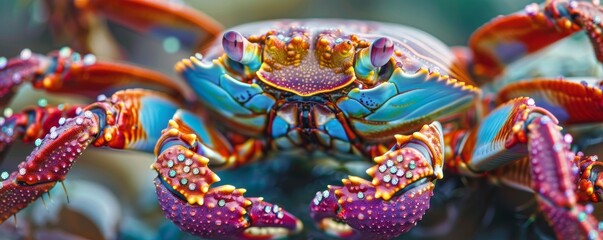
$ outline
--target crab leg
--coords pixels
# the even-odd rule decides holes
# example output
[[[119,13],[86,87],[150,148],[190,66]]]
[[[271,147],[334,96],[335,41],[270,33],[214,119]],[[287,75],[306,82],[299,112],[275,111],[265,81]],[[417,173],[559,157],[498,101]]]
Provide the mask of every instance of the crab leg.
[[[90,50],[94,30],[92,25],[99,23],[90,20],[99,15],[142,33],[157,35],[161,37],[175,37],[182,44],[189,45],[195,49],[200,50],[204,43],[216,37],[222,30],[222,26],[212,18],[200,12],[173,2],[165,1],[121,0],[100,0],[78,1],[71,0],[66,3],[47,1],[48,8],[54,17],[54,27],[61,31],[65,31],[65,26],[69,26],[66,30],[71,32],[64,34],[68,36],[77,36],[78,41],[76,44],[83,47],[82,51]]]
[[[181,110],[176,113],[158,143],[156,149],[157,160],[152,166],[158,173],[155,183],[160,204],[166,216],[174,222],[181,229],[195,235],[207,238],[237,239],[248,238],[268,239],[284,237],[301,231],[302,226],[300,221],[294,216],[276,205],[265,202],[260,198],[247,198],[243,196],[245,189],[238,189],[230,185],[215,187],[209,186],[221,179],[208,167],[208,163],[218,167],[228,167],[257,159],[262,149],[263,143],[258,140],[251,139],[238,144],[232,144],[226,138],[213,128],[210,122],[205,121],[205,117],[196,115]],[[231,160],[237,163],[227,163]]]
[[[425,125],[420,131],[408,136],[396,135],[396,143],[391,150],[380,156],[374,158],[375,165],[366,172],[373,178],[371,182],[355,176],[342,180],[343,186],[329,186],[328,189],[317,193],[310,206],[311,215],[319,228],[332,235],[339,237],[359,239],[387,239],[395,237],[411,229],[422,217],[429,208],[429,200],[433,194],[434,181],[443,177],[442,172],[444,145],[441,126],[437,121],[429,125]]]
[[[473,58],[474,64],[473,69],[475,74],[483,79],[491,79],[501,73],[508,64],[526,55],[533,53],[578,31],[585,31],[590,39],[598,61],[603,62],[602,28],[603,8],[590,2],[559,0],[549,0],[542,6],[535,4],[528,5],[523,11],[512,15],[496,18],[481,28],[471,37],[469,45],[473,52]]]
[[[7,118],[0,117],[0,162],[2,164],[3,156],[8,150],[13,141],[19,139],[26,143],[31,143],[49,133],[52,127],[68,118],[74,117],[81,111],[81,107],[76,105],[63,105],[65,104],[56,107],[40,105],[36,107],[30,108],[6,117]]]
[[[564,239],[583,238],[596,238],[603,233],[599,229],[599,222],[586,207],[578,202],[579,193],[577,188],[578,172],[574,164],[574,155],[569,149],[570,135],[562,136],[556,119],[547,111],[534,105],[533,99],[527,98],[518,98],[500,106],[486,117],[481,126],[463,136],[461,141],[449,141],[457,137],[447,138],[448,143],[460,142],[450,160],[456,163],[447,165],[456,167],[459,172],[474,175],[500,168],[504,171],[495,172],[501,182],[524,189],[529,189],[536,193],[540,208],[551,224],[558,238]],[[507,164],[512,163],[520,163],[526,156],[529,160],[529,176],[527,180],[514,174]]]
[[[16,91],[18,86],[25,82],[30,82],[35,88],[42,89],[49,92],[78,94],[93,98],[102,93],[106,93],[121,88],[139,85],[148,88],[161,90],[177,97],[188,99],[193,99],[191,92],[180,86],[170,78],[160,73],[142,68],[124,64],[102,61],[97,61],[95,56],[90,54],[82,56],[68,48],[63,48],[59,51],[53,52],[48,55],[35,54],[28,49],[24,49],[19,56],[12,59],[0,58],[0,107],[7,105]]]
[[[504,87],[500,92],[498,96],[497,102],[502,103],[521,96],[529,96],[559,119],[559,121],[565,124],[582,123],[592,123],[603,122],[603,92],[599,86],[590,85],[585,81],[579,82],[566,79],[551,79],[544,78],[515,83]]]
[[[84,108],[81,114],[76,117],[60,121],[56,127],[51,128],[49,132],[44,138],[35,141],[35,148],[25,161],[19,164],[18,169],[7,176],[1,176],[0,189],[0,222],[2,222],[37,199],[40,195],[50,190],[57,181],[62,181],[80,154],[91,145],[98,147],[103,146],[119,149],[131,149],[151,152],[159,137],[160,128],[166,123],[179,106],[165,96],[148,90],[129,90],[115,93],[110,99],[92,104]]]

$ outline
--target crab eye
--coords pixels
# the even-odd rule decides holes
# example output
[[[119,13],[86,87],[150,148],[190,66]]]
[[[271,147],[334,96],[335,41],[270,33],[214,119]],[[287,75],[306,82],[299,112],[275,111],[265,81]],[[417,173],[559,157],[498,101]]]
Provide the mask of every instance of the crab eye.
[[[239,33],[235,31],[227,31],[223,36],[223,42],[222,40],[223,47],[226,53],[230,59],[246,66],[252,71],[256,71],[260,67],[261,63],[261,59],[260,48],[261,48],[258,44],[249,42],[248,40]]]
[[[244,38],[242,35],[235,31],[229,31],[225,33],[224,32],[222,44],[225,51],[229,58],[230,58],[235,61],[239,62],[242,60],[244,53]]]
[[[375,67],[381,67],[387,63],[391,57],[393,53],[394,47],[393,42],[389,38],[383,37],[374,41],[371,45],[370,56],[371,64]]]
[[[392,70],[386,66],[392,56],[394,49],[393,41],[385,37],[376,39],[368,48],[363,48],[356,54],[355,71],[357,78],[369,85],[374,85],[382,78],[383,74],[386,74]]]

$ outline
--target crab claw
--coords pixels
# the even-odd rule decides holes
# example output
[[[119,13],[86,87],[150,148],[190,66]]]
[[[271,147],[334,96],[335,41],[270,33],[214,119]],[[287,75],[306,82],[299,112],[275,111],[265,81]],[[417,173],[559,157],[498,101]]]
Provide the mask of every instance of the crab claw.
[[[245,189],[237,189],[233,186],[228,185],[212,188],[208,187],[213,183],[219,181],[219,177],[207,167],[209,160],[182,146],[178,145],[167,148],[158,156],[157,160],[152,166],[159,174],[155,181],[157,195],[161,206],[166,216],[174,222],[181,230],[206,238],[235,239],[271,239],[282,238],[301,231],[303,225],[297,218],[276,205],[265,202],[260,198],[244,198]]]
[[[438,122],[424,126],[421,131],[409,136],[396,135],[397,143],[388,153],[375,158],[376,165],[366,172],[373,177],[372,182],[354,176],[344,179],[342,187],[329,186],[327,190],[317,193],[310,206],[311,215],[318,227],[327,233],[339,237],[365,239],[387,239],[395,237],[411,229],[422,217],[429,207],[429,200],[433,194],[434,185],[433,181],[440,177],[443,150],[441,125]]]

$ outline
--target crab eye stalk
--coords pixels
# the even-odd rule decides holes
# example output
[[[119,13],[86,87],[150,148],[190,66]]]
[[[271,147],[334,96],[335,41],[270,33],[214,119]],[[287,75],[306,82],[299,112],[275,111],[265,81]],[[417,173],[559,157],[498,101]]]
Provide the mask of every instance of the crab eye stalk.
[[[261,62],[261,53],[260,49],[261,47],[257,44],[249,42],[248,40],[239,33],[235,31],[229,31],[224,33],[222,43],[224,49],[228,57],[232,60],[240,63],[248,67],[251,71],[255,71],[260,68]]]
[[[389,38],[383,37],[378,39],[371,43],[370,47],[362,49],[358,52],[355,67],[356,74],[358,79],[360,79],[369,84],[375,84],[378,79],[376,75],[378,69],[383,66],[387,64],[391,57],[393,53],[394,49],[394,44]]]

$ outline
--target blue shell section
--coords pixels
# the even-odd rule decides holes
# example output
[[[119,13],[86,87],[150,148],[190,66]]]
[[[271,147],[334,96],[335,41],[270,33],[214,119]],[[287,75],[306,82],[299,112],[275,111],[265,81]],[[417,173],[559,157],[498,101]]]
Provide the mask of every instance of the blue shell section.
[[[519,146],[518,149],[507,149],[505,145],[506,138],[502,138],[496,139],[496,136],[504,129],[501,129],[509,119],[517,117],[513,115],[513,108],[516,106],[512,103],[506,103],[508,104],[502,105],[489,114],[486,118],[484,118],[477,131],[475,147],[472,154],[470,165],[471,169],[478,171],[487,171],[498,167],[506,163],[520,158],[527,155],[527,153],[524,146]]]
[[[202,143],[211,148],[216,146],[212,139],[209,131],[213,131],[207,127],[213,126],[206,123],[205,119],[202,118],[197,115],[186,110],[179,109],[173,117],[179,119],[193,130]]]
[[[149,152],[153,151],[158,140],[161,135],[161,131],[166,128],[169,121],[173,117],[174,113],[178,110],[178,106],[172,102],[160,97],[149,95],[141,98],[141,106],[139,110],[139,116],[138,118],[142,127],[147,137],[146,139],[141,139],[137,141],[130,142],[126,148],[131,149],[136,149]]]
[[[370,135],[374,133],[386,132],[392,129],[409,128],[417,127],[459,111],[468,107],[477,96],[479,91],[460,82],[436,75],[429,75],[425,70],[412,74],[404,73],[401,69],[396,69],[388,81],[370,89],[354,89],[345,97],[337,102],[337,106],[351,119],[351,124],[360,135]]]
[[[241,126],[247,129],[251,129],[255,132],[260,133],[264,126],[267,118],[266,114],[270,108],[274,105],[275,101],[273,97],[267,94],[256,84],[252,84],[244,83],[232,77],[226,73],[222,65],[221,66],[218,59],[211,62],[196,59],[189,64],[184,64],[185,68],[181,72],[182,76],[189,84],[197,95],[200,101],[206,106],[219,113],[224,117],[232,120],[236,125]]]

